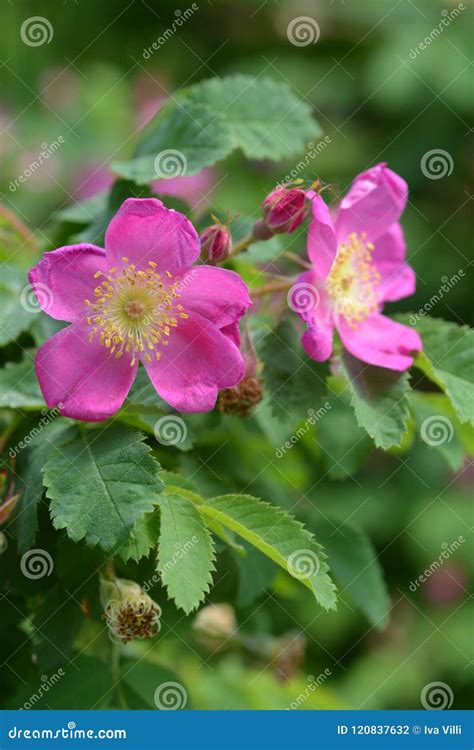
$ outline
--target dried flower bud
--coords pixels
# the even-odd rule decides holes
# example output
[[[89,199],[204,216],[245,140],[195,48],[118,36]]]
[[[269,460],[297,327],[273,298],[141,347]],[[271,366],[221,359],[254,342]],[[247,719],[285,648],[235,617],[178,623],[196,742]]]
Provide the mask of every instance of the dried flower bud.
[[[232,242],[230,230],[226,225],[216,223],[206,228],[200,236],[201,250],[204,259],[214,263],[225,260],[230,255],[232,248]]]
[[[193,623],[193,627],[200,641],[209,648],[216,649],[222,646],[227,640],[231,638],[237,629],[237,623],[233,606],[223,603],[221,604],[212,604],[205,607],[199,611]]]
[[[238,385],[233,388],[220,391],[218,398],[218,409],[220,413],[225,413],[241,417],[246,417],[250,416],[255,406],[262,400],[263,394],[262,380],[257,377],[245,377]]]
[[[144,639],[153,637],[158,634],[161,628],[160,621],[161,609],[157,603],[152,600],[136,582],[123,579],[101,579],[101,596],[104,608],[104,613],[103,617],[111,634],[126,644],[134,638]]]
[[[280,186],[271,192],[264,200],[262,206],[265,223],[267,227],[273,234],[284,233],[291,233],[300,225],[307,215],[308,205],[306,192],[300,188]]]

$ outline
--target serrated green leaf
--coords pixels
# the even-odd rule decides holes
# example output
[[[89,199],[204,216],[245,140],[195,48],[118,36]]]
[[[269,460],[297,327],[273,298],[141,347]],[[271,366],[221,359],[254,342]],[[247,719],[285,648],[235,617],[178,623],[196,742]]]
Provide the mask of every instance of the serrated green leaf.
[[[160,525],[160,515],[158,509],[155,510],[145,515],[137,521],[126,542],[117,549],[117,553],[125,563],[131,560],[138,562],[142,557],[147,557],[158,542]]]
[[[32,357],[27,355],[22,362],[10,362],[0,369],[0,407],[18,408],[25,409],[38,409],[45,406],[34,368],[34,361]]]
[[[342,586],[341,594],[346,592],[371,623],[379,629],[383,629],[387,623],[391,604],[382,569],[370,539],[363,530],[350,523],[326,520],[320,520],[317,524],[317,532],[327,552],[329,565],[337,580]]]
[[[250,159],[270,159],[275,160],[293,157],[304,149],[306,142],[320,132],[308,105],[300,101],[286,84],[269,79],[237,75],[202,82],[182,91],[157,114],[145,130],[134,160],[113,164],[114,170],[123,176],[143,184],[157,178],[155,158],[161,153],[168,150],[177,152],[178,166],[182,166],[185,174],[194,174],[222,159],[238,148]]]
[[[42,428],[40,433],[28,447],[18,453],[16,461],[16,472],[19,480],[17,489],[20,495],[20,499],[15,513],[15,534],[17,538],[19,552],[22,553],[29,549],[34,543],[38,528],[37,513],[44,491],[42,472],[45,464],[55,446],[58,447],[72,436],[74,428],[60,418]]]
[[[377,447],[387,450],[393,446],[399,446],[406,431],[409,414],[407,396],[410,390],[408,373],[400,373],[384,368],[368,365],[357,359],[344,349],[340,363],[342,373],[348,386],[351,397],[351,403],[354,409],[358,424],[365,429],[373,439]]]
[[[416,327],[422,339],[423,345],[423,351],[416,357],[415,366],[421,370],[448,395],[456,411],[461,422],[469,422],[474,425],[474,329],[439,319],[425,317],[418,320]]]
[[[313,535],[298,521],[281,509],[253,497],[245,495],[226,495],[207,500],[198,509],[205,517],[218,522],[243,538],[289,573],[298,579],[311,590],[318,602],[326,609],[336,609],[336,588],[330,578],[323,548],[316,541]]]
[[[317,410],[320,405],[321,398],[327,392],[324,379],[326,370],[324,365],[318,364],[308,358],[301,346],[299,335],[290,321],[283,321],[276,328],[264,333],[257,344],[258,351],[265,364],[265,368],[263,374],[266,394],[274,414],[282,421],[295,423],[309,416],[312,410]]]
[[[213,541],[211,535],[199,513],[191,502],[176,491],[172,494],[163,494],[160,500],[161,516],[161,530],[158,557],[158,569],[169,596],[175,600],[176,605],[188,614],[202,601],[212,582],[211,572],[215,569],[213,562],[215,558]]]
[[[143,435],[137,431],[113,425],[104,429],[92,430],[79,429],[73,439],[53,451],[44,469],[44,482],[47,489],[47,496],[51,499],[50,510],[54,526],[58,529],[65,528],[70,538],[76,541],[84,538],[91,547],[98,544],[105,550],[110,550],[118,544],[126,542],[135,523],[145,514],[153,510],[163,485],[158,476],[159,465],[150,454],[150,449],[143,441]]]

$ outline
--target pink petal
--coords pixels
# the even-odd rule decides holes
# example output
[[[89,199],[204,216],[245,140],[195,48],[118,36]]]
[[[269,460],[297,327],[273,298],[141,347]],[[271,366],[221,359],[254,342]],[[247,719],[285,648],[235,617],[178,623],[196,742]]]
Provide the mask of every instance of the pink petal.
[[[333,348],[333,327],[326,327],[314,326],[307,329],[304,333],[301,341],[302,345],[309,357],[316,361],[321,362],[325,361],[331,356]]]
[[[312,201],[312,218],[310,222],[308,233],[308,255],[314,266],[314,270],[317,278],[324,280],[328,274],[337,252],[337,245],[334,225],[328,207],[320,195],[315,195]]]
[[[105,269],[105,251],[93,245],[85,244],[80,245],[66,246],[45,254],[40,262],[29,271],[28,277],[43,310],[55,319],[72,322],[84,315],[86,311],[85,298],[93,299],[97,281],[94,277],[95,271]]]
[[[122,205],[108,226],[105,237],[107,260],[109,266],[119,266],[123,264],[122,257],[126,257],[139,268],[145,268],[150,260],[155,262],[159,273],[168,271],[174,275],[180,271],[187,270],[200,255],[200,245],[197,233],[190,221],[182,214],[172,209],[167,209],[159,199],[139,199],[129,198]]]
[[[390,226],[399,219],[406,205],[408,193],[408,187],[405,181],[382,163],[361,174],[356,178],[347,194],[341,202],[336,219],[336,232],[338,244],[345,241],[351,233],[366,233],[368,240],[374,241],[388,230]]]
[[[91,421],[101,421],[113,416],[122,405],[133,382],[138,364],[131,368],[129,356],[125,355],[119,359],[115,358],[106,347],[99,344],[97,336],[92,342],[88,341],[89,328],[84,323],[76,323],[63,329],[51,338],[39,349],[35,364],[36,373],[47,405],[51,407],[61,404],[60,411],[62,415],[76,419]]]
[[[219,389],[234,387],[244,376],[244,362],[239,350],[229,337],[200,315],[194,314],[191,318],[180,320],[177,329],[172,330],[167,347],[163,349],[160,361],[147,362],[143,363],[154,386],[160,396],[173,407],[183,412],[198,412],[209,411],[214,407]]]
[[[378,289],[381,301],[395,301],[411,295],[415,292],[416,284],[416,277],[414,272],[404,261],[406,254],[406,246],[402,227],[397,223],[392,225],[386,233],[377,239],[373,256],[373,261],[382,278]]]
[[[187,311],[195,312],[213,322],[219,329],[240,319],[252,304],[247,287],[239,275],[232,271],[210,266],[203,265],[192,268],[183,278],[180,284],[180,302]]]
[[[308,324],[308,330],[303,334],[302,345],[309,356],[317,361],[325,361],[332,354],[332,345],[334,324],[328,298],[323,286],[317,277],[315,270],[300,274],[290,292],[288,299],[290,307]]]
[[[404,371],[412,365],[413,361],[412,353],[421,351],[422,347],[421,339],[416,331],[379,314],[374,314],[354,328],[348,325],[342,316],[338,322],[337,327],[344,347],[356,357],[366,363],[398,371]]]

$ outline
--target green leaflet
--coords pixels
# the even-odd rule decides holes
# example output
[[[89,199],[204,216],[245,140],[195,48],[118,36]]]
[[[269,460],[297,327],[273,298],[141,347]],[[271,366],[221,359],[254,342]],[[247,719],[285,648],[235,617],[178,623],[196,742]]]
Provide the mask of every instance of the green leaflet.
[[[364,531],[351,523],[326,520],[317,522],[317,532],[324,545],[331,570],[341,585],[341,594],[346,592],[371,623],[379,629],[383,629],[387,623],[391,604],[382,569],[371,541]]]
[[[189,614],[202,601],[212,582],[211,573],[214,569],[215,552],[212,537],[196,507],[176,491],[171,494],[163,494],[160,500],[161,518],[161,530],[158,555],[158,570],[171,598],[175,600],[176,605]]]
[[[322,547],[318,544],[311,533],[305,529],[303,525],[286,512],[256,498],[245,495],[225,495],[207,500],[197,508],[206,519],[219,522],[243,538],[284,569],[299,580],[311,590],[319,604],[327,609],[336,609],[336,588],[328,574],[328,568]]]
[[[474,330],[468,327],[438,319],[423,317],[416,323],[416,327],[422,339],[423,345],[423,350],[418,356],[414,365],[421,370],[447,394],[456,411],[461,422],[469,422],[474,425]]]
[[[225,78],[205,81],[182,91],[158,113],[146,129],[133,160],[113,164],[114,171],[141,184],[166,174],[166,152],[175,171],[172,176],[195,173],[225,158],[239,147],[248,159],[282,159],[292,157],[303,151],[308,140],[321,132],[313,118],[310,107],[298,99],[288,85],[270,79],[239,75],[235,75]]]
[[[134,525],[144,514],[153,510],[163,485],[158,476],[159,465],[150,454],[150,449],[143,441],[143,435],[137,431],[120,426],[111,426],[104,429],[89,430],[79,429],[73,439],[53,451],[44,469],[44,482],[47,489],[47,495],[51,500],[50,508],[53,524],[58,529],[65,528],[70,538],[76,541],[84,538],[91,547],[98,544],[106,551],[118,544],[126,542]]]
[[[373,439],[377,447],[387,450],[393,446],[399,446],[407,429],[409,415],[407,395],[410,391],[408,373],[400,373],[384,368],[368,365],[352,356],[349,352],[343,351],[340,362],[341,370],[348,387],[358,424],[365,429]]]

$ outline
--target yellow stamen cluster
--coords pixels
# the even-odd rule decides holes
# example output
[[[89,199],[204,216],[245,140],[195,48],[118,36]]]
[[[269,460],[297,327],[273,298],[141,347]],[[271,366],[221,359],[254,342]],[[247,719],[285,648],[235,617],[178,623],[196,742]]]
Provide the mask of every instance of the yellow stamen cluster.
[[[350,326],[354,327],[373,313],[377,311],[379,297],[376,289],[380,280],[380,275],[374,265],[372,259],[374,245],[366,240],[366,233],[358,234],[354,233],[349,236],[348,241],[339,245],[336,257],[326,282],[326,290],[333,301],[335,313],[343,316]]]
[[[147,363],[161,358],[160,347],[166,346],[172,329],[176,327],[180,318],[184,319],[188,317],[182,305],[176,302],[180,296],[180,280],[172,281],[172,276],[167,270],[163,278],[156,270],[156,264],[151,260],[145,270],[139,270],[124,256],[122,268],[110,268],[107,272],[97,271],[94,277],[103,279],[94,291],[95,300],[86,299],[85,304],[90,309],[86,320],[91,329],[88,340],[92,342],[95,336],[99,335],[101,343],[117,358],[129,353],[132,367],[141,356]]]

